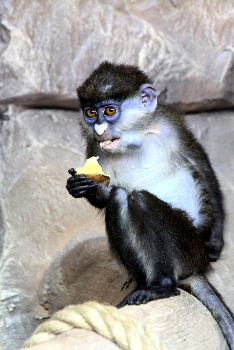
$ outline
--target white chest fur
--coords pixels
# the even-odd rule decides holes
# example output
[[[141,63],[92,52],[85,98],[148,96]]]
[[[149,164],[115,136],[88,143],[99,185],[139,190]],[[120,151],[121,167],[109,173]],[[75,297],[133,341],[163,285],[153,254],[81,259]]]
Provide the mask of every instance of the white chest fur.
[[[199,188],[196,184],[189,170],[189,166],[180,157],[176,156],[175,150],[176,144],[169,144],[154,136],[147,137],[143,147],[140,151],[135,151],[131,154],[120,156],[114,156],[111,161],[105,161],[106,158],[100,157],[100,163],[103,167],[104,171],[111,177],[111,184],[125,188],[129,193],[133,190],[146,190],[155,195],[166,202],[171,204],[174,208],[178,208],[186,211],[194,221],[195,226],[199,220]]]

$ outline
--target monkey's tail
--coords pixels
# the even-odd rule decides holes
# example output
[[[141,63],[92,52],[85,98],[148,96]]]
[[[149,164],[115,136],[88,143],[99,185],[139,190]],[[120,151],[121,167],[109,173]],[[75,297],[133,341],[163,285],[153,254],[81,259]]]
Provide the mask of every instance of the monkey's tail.
[[[212,286],[209,283],[203,275],[199,275],[188,279],[187,281],[181,281],[181,287],[187,290],[189,289],[190,293],[203,303],[211,313],[217,322],[229,346],[230,350],[234,350],[234,318],[232,314],[228,309],[222,299]]]

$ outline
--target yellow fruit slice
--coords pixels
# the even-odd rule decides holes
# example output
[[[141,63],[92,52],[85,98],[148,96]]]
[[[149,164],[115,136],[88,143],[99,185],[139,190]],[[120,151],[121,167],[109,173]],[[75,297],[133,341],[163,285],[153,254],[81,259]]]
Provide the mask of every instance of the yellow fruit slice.
[[[106,174],[103,171],[101,167],[98,162],[98,158],[100,157],[94,157],[94,156],[88,159],[83,167],[79,167],[75,169],[77,174],[82,174],[86,175],[87,178],[90,178],[94,180],[98,183],[99,183],[110,180],[110,177]]]

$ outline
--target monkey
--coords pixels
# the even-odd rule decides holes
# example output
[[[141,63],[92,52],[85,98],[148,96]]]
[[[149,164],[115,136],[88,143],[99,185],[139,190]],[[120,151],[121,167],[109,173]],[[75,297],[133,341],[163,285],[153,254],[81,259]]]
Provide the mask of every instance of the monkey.
[[[136,281],[137,287],[118,304],[118,309],[127,305],[139,305],[151,301],[180,294],[179,288],[185,289],[200,300],[211,312],[218,323],[230,348],[234,350],[234,318],[218,294],[208,281],[207,276],[211,269],[211,262],[218,260],[224,245],[223,233],[225,214],[221,189],[216,175],[206,152],[188,127],[183,117],[166,106],[157,104],[157,94],[151,79],[139,67],[103,61],[91,74],[77,90],[81,108],[79,119],[82,134],[86,143],[86,157],[99,156],[99,162],[106,174],[110,176],[110,185],[99,184],[83,175],[76,175],[70,168],[66,187],[70,195],[76,198],[86,198],[92,206],[104,211],[106,230],[110,248],[117,260],[126,267],[131,277]]]

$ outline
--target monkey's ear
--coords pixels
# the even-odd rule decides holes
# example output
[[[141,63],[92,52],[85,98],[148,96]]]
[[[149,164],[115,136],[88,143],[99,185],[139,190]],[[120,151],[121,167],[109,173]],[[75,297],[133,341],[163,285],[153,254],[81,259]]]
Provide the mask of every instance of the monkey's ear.
[[[147,113],[151,113],[156,109],[157,105],[157,97],[156,92],[154,88],[151,84],[143,84],[140,88],[141,98],[142,104],[144,108],[145,108]]]

